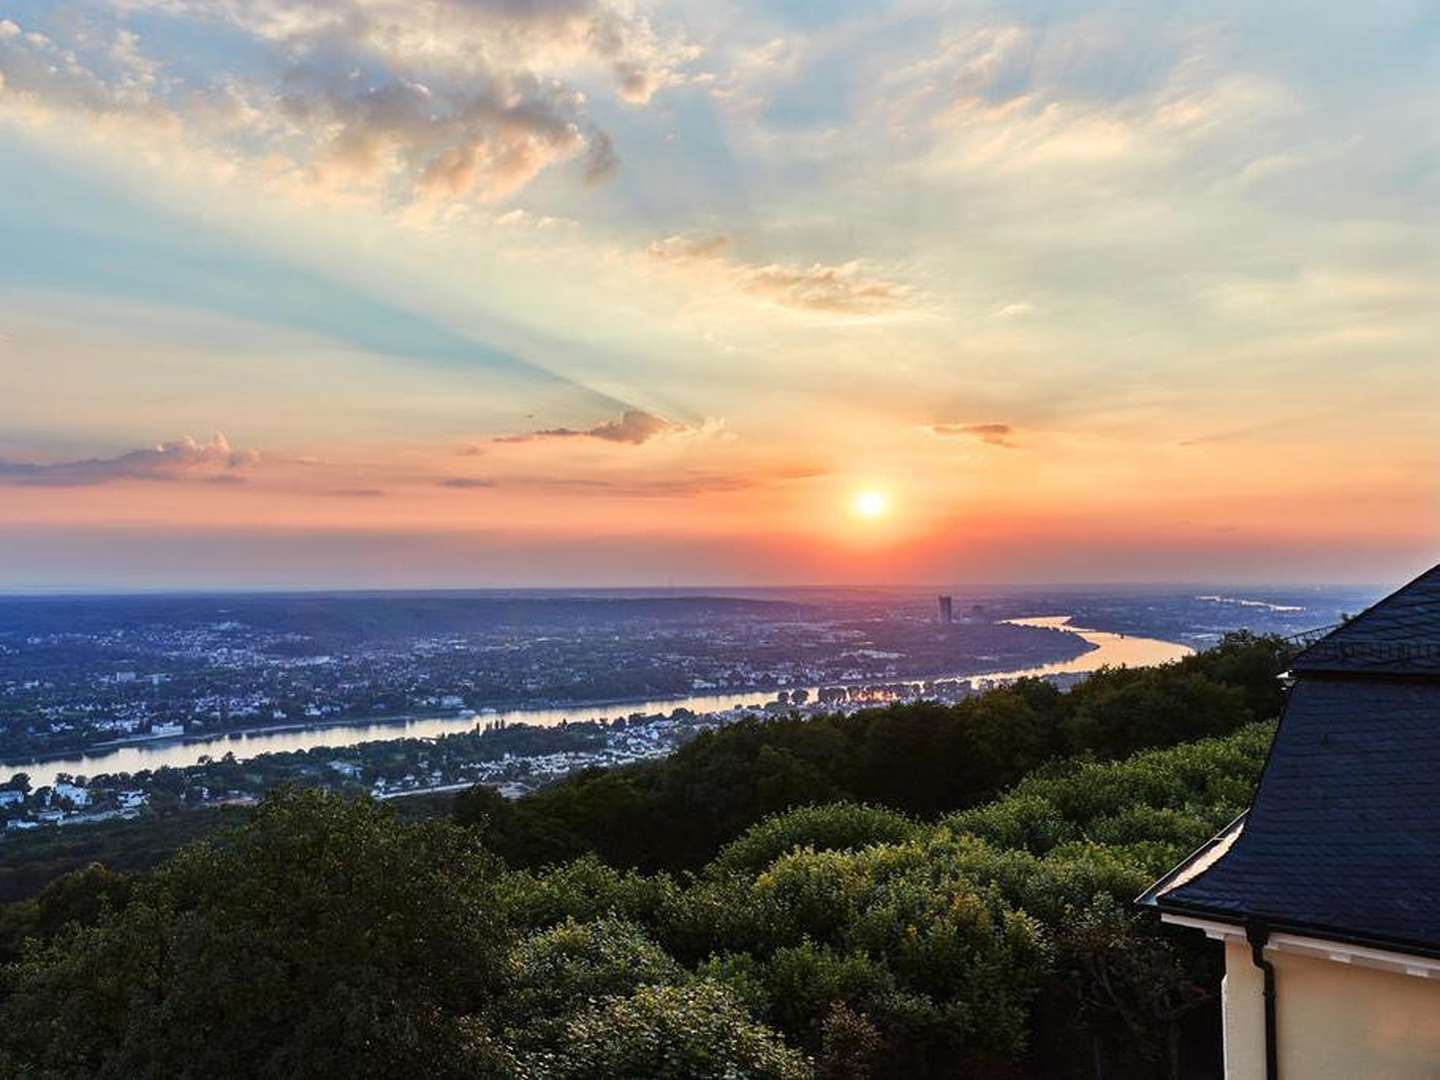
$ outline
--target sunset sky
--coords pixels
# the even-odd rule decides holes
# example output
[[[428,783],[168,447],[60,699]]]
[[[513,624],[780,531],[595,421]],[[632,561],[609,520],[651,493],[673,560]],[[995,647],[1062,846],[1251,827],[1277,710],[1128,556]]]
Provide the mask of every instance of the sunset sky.
[[[1440,11],[1431,0],[991,3],[710,0],[0,0],[0,588],[589,585],[1131,581],[1396,581],[1440,559]]]

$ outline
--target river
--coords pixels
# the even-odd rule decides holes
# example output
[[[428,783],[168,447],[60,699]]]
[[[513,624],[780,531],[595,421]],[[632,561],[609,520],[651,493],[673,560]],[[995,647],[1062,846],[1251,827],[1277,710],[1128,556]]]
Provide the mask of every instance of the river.
[[[684,707],[698,713],[721,711],[737,705],[773,701],[775,690],[673,697],[645,701],[535,709],[515,708],[475,715],[358,721],[298,728],[243,731],[197,738],[152,740],[96,749],[73,756],[34,763],[0,764],[0,777],[14,771],[26,771],[35,787],[52,784],[57,774],[93,775],[195,765],[202,756],[217,758],[229,753],[242,760],[267,753],[347,746],[363,742],[405,738],[424,738],[471,730],[478,724],[496,721],[552,726],[564,720],[582,721],[635,713],[656,713]],[[1070,616],[1060,615],[1006,620],[1019,625],[1064,629],[1077,634],[1097,647],[1073,659],[1005,672],[953,673],[934,677],[1002,679],[1093,671],[1102,666],[1147,666],[1175,660],[1194,651],[1187,646],[1162,640],[1080,628],[1069,625]],[[914,682],[906,678],[869,680],[870,684]],[[808,687],[812,698],[818,688]]]

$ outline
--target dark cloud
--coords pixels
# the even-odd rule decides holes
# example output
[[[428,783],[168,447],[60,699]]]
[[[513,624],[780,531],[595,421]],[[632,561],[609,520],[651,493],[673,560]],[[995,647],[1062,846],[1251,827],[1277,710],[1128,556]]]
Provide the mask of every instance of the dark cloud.
[[[682,426],[654,415],[638,410],[628,410],[618,419],[605,422],[588,429],[557,428],[541,430],[530,433],[497,437],[494,441],[498,443],[518,443],[544,439],[584,437],[625,444],[640,445],[666,432],[683,430]]]
[[[421,197],[458,197],[473,192],[495,199],[521,188],[548,165],[590,150],[585,173],[612,170],[616,158],[608,137],[592,128],[578,111],[576,96],[553,83],[518,73],[488,85],[477,80],[462,88],[448,90],[402,79],[357,91],[346,77],[309,68],[292,71],[278,105],[285,120],[303,131],[326,133],[311,170],[321,184],[380,181],[391,173],[397,160]]]
[[[599,182],[615,172],[620,160],[610,135],[599,129],[570,72],[585,75],[598,64],[611,72],[619,98],[643,105],[661,88],[684,80],[679,70],[697,55],[695,47],[672,35],[661,35],[628,0],[430,0],[418,6],[408,0],[136,0],[128,6],[157,7],[203,34],[217,20],[249,35],[267,70],[285,73],[275,80],[238,69],[193,68],[177,56],[148,54],[165,36],[138,38],[117,16],[114,43],[94,28],[51,37],[0,17],[0,97],[19,98],[40,122],[73,117],[126,122],[147,137],[191,139],[238,162],[250,160],[267,172],[279,165],[317,188],[397,200],[506,197],[558,162],[574,161],[586,184]]]
[[[1016,444],[1010,438],[1014,430],[1011,425],[1000,423],[980,423],[978,424],[935,424],[931,429],[935,434],[943,436],[962,436],[975,438],[988,444],[1008,448],[1015,448]]]
[[[159,482],[194,481],[223,484],[241,483],[244,479],[237,471],[254,466],[259,460],[258,452],[234,450],[223,435],[216,433],[209,442],[202,443],[189,436],[160,444],[152,448],[132,451],[110,458],[95,458],[53,463],[31,463],[0,459],[0,485],[58,487],[93,486],[128,480]]]
[[[440,486],[458,489],[476,489],[491,488],[497,486],[495,481],[491,479],[460,477],[450,477],[436,481]]]
[[[620,160],[613,143],[613,139],[604,131],[594,131],[589,138],[584,170],[584,180],[587,185],[594,185],[602,182],[614,174],[619,168]]]

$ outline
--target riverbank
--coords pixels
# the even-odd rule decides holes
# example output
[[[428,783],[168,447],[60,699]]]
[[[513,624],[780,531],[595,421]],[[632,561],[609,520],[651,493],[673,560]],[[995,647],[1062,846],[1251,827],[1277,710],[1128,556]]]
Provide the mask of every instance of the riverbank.
[[[671,695],[635,700],[529,708],[507,708],[481,714],[348,719],[274,728],[268,727],[162,740],[76,752],[58,757],[0,766],[0,770],[26,771],[35,787],[51,784],[58,773],[86,775],[127,773],[197,764],[201,756],[219,758],[230,752],[241,762],[266,753],[345,747],[361,743],[410,738],[428,738],[470,730],[478,723],[493,722],[547,726],[614,717],[615,711],[653,713],[682,708],[698,713],[722,712],[738,705],[760,704],[774,696],[775,687],[689,695]],[[944,680],[1001,680],[1029,676],[1081,674],[1107,665],[1143,666],[1177,659],[1194,651],[1188,646],[1163,640],[1071,627],[1065,615],[1035,617],[1033,624],[1080,636],[1086,648],[1068,659],[1006,670],[987,665],[988,669],[875,679],[854,683],[833,682],[825,686],[874,686],[915,684]],[[820,686],[785,689],[805,689],[813,700]]]

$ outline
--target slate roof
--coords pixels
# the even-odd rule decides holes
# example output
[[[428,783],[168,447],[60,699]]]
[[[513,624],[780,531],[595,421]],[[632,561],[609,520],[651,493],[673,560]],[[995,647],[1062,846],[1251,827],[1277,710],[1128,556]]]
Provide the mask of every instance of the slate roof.
[[[1291,666],[1296,679],[1251,808],[1246,815],[1152,887],[1139,901],[1166,910],[1239,923],[1260,919],[1274,928],[1423,955],[1440,956],[1440,570],[1438,566],[1312,646]]]
[[[1437,566],[1316,642],[1298,656],[1290,668],[1296,675],[1309,672],[1327,672],[1351,674],[1440,674],[1440,566]]]
[[[1207,869],[1156,898],[1160,908],[1228,916],[1232,921],[1259,918],[1304,932],[1440,954],[1440,708],[1440,683],[1386,681],[1365,684],[1315,677],[1296,683],[1252,808],[1228,851]]]

